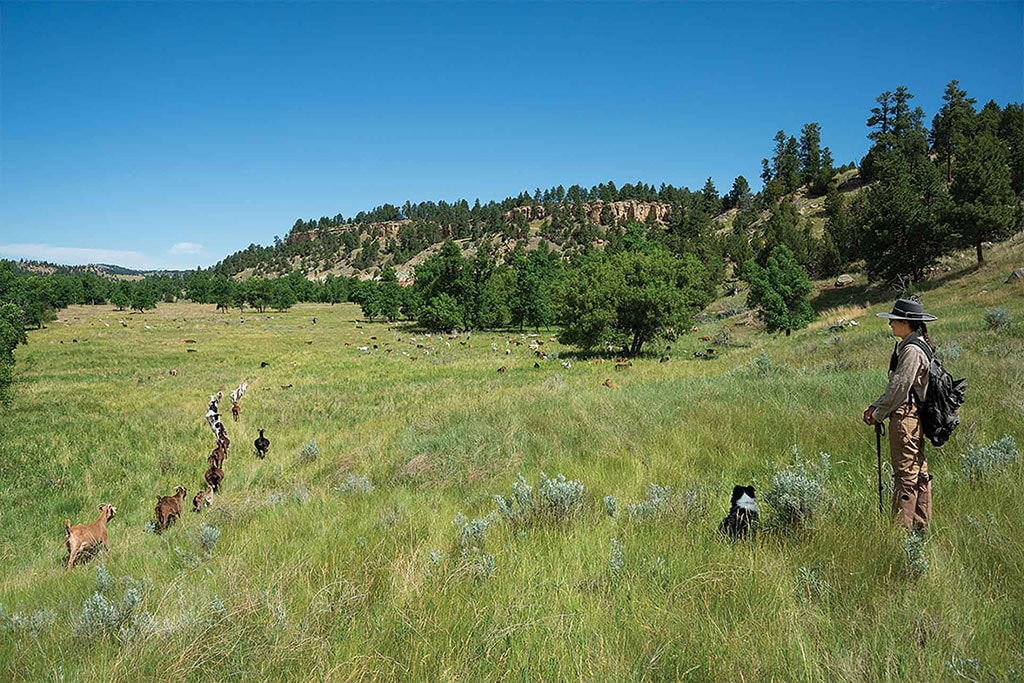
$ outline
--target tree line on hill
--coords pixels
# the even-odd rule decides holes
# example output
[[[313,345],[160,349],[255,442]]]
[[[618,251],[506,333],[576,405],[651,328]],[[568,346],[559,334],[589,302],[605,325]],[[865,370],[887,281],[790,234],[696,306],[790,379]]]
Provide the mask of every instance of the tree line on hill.
[[[943,105],[926,128],[924,115],[905,86],[879,95],[867,121],[871,146],[859,165],[858,193],[839,185],[852,164],[836,167],[817,123],[804,124],[799,137],[777,132],[771,157],[761,160],[763,189],[755,194],[741,175],[722,196],[710,178],[699,191],[665,185],[603,183],[591,188],[559,186],[483,204],[464,200],[385,205],[356,216],[296,221],[289,238],[265,247],[253,244],[209,269],[119,281],[88,272],[33,273],[13,263],[0,263],[0,366],[24,340],[24,327],[39,327],[59,309],[73,303],[102,303],[142,311],[182,298],[226,309],[284,310],[298,302],[357,302],[369,318],[407,318],[434,330],[561,326],[563,340],[588,349],[607,342],[638,354],[646,341],[683,330],[731,273],[749,282],[748,306],[758,309],[769,331],[798,329],[810,322],[810,277],[830,277],[846,270],[863,269],[871,281],[919,281],[940,257],[957,249],[972,248],[983,263],[985,243],[1007,238],[1024,225],[1024,109],[1018,102],[1001,107],[992,100],[980,109],[954,79],[945,87]],[[346,254],[357,269],[378,271],[375,281],[330,275],[314,283],[306,274],[337,263]],[[625,200],[660,203],[666,210],[649,212],[644,222],[618,219],[608,204]],[[415,268],[412,287],[400,286],[395,267],[439,243],[441,248]],[[801,214],[796,197],[824,197],[824,226]],[[536,234],[531,233],[530,217],[543,216]],[[540,237],[540,248],[527,249],[528,238]],[[593,202],[604,203],[595,220]]]

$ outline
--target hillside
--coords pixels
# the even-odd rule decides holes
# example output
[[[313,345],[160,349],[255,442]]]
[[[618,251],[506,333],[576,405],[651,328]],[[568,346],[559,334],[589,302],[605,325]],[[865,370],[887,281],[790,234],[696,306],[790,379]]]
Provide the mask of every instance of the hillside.
[[[110,306],[73,306],[17,350],[18,390],[0,425],[0,670],[6,680],[135,680],[139,679],[496,680],[515,672],[542,680],[937,680],[950,677],[1008,681],[1024,668],[1018,628],[1024,621],[1024,517],[1016,495],[1024,469],[1018,450],[1001,448],[1007,436],[1023,443],[1024,283],[1005,284],[1007,273],[1024,262],[1024,235],[995,246],[981,269],[964,252],[945,261],[946,271],[921,286],[926,308],[940,318],[929,330],[951,370],[971,380],[962,426],[943,449],[929,452],[936,483],[935,521],[922,546],[909,542],[878,515],[874,435],[858,418],[883,385],[891,337],[875,313],[891,309],[893,293],[859,284],[837,290],[822,283],[815,302],[820,322],[789,337],[764,335],[742,315],[742,293],[713,303],[696,331],[673,343],[668,362],[642,358],[616,369],[613,359],[577,354],[547,333],[477,332],[452,337],[421,335],[400,326],[365,322],[355,306],[302,304],[283,314],[228,316],[197,304],[164,304],[121,325]],[[234,389],[244,377],[250,379],[239,422],[225,422],[231,439],[223,489],[203,513],[187,513],[162,535],[152,533],[154,497],[184,486],[190,499],[202,483],[213,438],[203,417],[210,394]],[[109,526],[110,552],[67,572],[62,520],[91,521],[104,501],[118,506]],[[825,465],[817,513],[806,528],[790,529],[770,502],[781,472],[797,485]],[[735,483],[756,486],[764,525],[754,540],[732,544],[716,533]],[[258,428],[272,440],[266,461],[251,454]]]
[[[500,258],[518,248],[529,251],[543,246],[563,254],[577,251],[584,245],[603,248],[614,229],[621,233],[629,223],[670,230],[672,220],[682,221],[693,205],[702,202],[701,193],[667,193],[671,201],[628,200],[606,201],[533,200],[526,193],[501,204],[521,203],[489,217],[489,228],[466,205],[463,216],[446,221],[405,218],[376,221],[341,222],[325,218],[318,221],[299,222],[280,243],[266,247],[255,247],[229,256],[214,268],[219,272],[243,280],[254,275],[274,277],[299,269],[311,280],[321,280],[329,274],[366,279],[375,277],[383,267],[394,267],[401,282],[412,279],[415,267],[437,250],[445,239],[454,239],[468,255],[484,244]],[[813,223],[815,236],[820,237],[825,218],[825,196],[810,196],[806,186],[785,198],[793,203],[801,219]],[[861,187],[857,169],[841,171],[835,176],[839,192],[850,199]],[[732,208],[707,218],[720,236],[731,233],[738,209]],[[744,232],[750,238],[762,228],[768,211],[761,211]],[[400,213],[395,209],[386,214]]]

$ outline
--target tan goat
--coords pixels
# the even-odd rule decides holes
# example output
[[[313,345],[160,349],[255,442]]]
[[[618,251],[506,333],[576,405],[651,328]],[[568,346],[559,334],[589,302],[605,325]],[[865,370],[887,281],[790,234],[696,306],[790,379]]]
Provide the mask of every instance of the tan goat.
[[[174,496],[158,496],[155,509],[156,519],[156,527],[158,532],[164,530],[175,519],[180,517],[187,492],[183,486],[177,486]]]
[[[193,512],[200,512],[203,507],[208,507],[212,505],[214,489],[213,486],[208,484],[206,489],[198,492],[193,499]]]
[[[68,570],[72,568],[77,557],[83,552],[101,543],[108,552],[109,546],[107,534],[107,522],[116,515],[116,507],[105,503],[99,505],[100,515],[95,521],[89,524],[81,524],[71,525],[70,520],[66,519],[64,523],[66,536],[65,543],[69,553]]]

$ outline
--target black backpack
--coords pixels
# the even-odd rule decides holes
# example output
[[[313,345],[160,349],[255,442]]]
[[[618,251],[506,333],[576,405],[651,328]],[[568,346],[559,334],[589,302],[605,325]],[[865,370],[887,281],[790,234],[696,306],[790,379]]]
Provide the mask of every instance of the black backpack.
[[[919,408],[919,413],[924,434],[935,447],[943,446],[960,422],[958,409],[964,403],[967,379],[954,380],[944,367],[939,359],[935,358],[931,348],[923,339],[916,337],[909,341],[924,352],[929,361],[929,379],[926,395],[926,400],[922,401],[912,392],[912,397]]]

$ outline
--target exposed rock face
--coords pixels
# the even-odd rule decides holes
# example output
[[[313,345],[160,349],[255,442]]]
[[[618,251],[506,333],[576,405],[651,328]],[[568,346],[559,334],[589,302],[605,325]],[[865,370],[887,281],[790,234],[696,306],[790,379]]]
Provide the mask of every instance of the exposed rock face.
[[[849,285],[854,283],[854,278],[848,274],[841,274],[836,280],[834,284],[835,288],[841,288]]]
[[[1017,281],[1024,280],[1024,268],[1018,268],[1011,272],[1009,276],[1006,281],[1006,283],[1011,283]]]
[[[643,202],[635,200],[625,200],[607,203],[600,201],[588,203],[588,216],[593,222],[601,224],[602,213],[606,207],[618,223],[633,221],[642,223],[648,220],[649,215],[653,212],[656,220],[663,222],[667,219],[671,205],[657,202]]]

